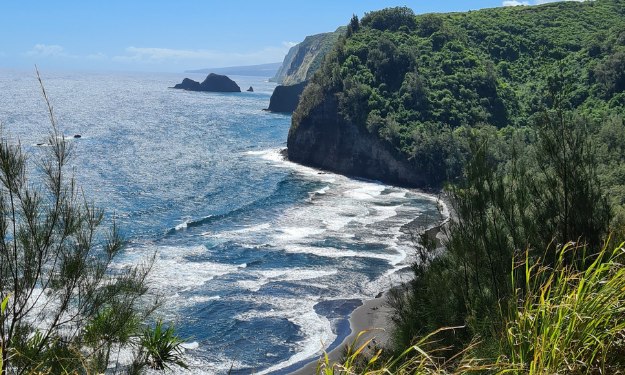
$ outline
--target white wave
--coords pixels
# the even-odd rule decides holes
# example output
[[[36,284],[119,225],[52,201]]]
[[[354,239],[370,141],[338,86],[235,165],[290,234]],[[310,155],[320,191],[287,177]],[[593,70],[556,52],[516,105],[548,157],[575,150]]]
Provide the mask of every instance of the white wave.
[[[238,229],[231,230],[218,232],[204,232],[199,235],[206,237],[229,239],[241,238],[243,236],[248,234],[260,232],[264,232],[271,229],[271,224],[267,223],[257,225],[249,226]]]
[[[385,186],[377,184],[372,183],[368,183],[364,186],[360,186],[354,189],[351,189],[344,192],[344,196],[360,200],[368,200],[373,199],[381,194],[385,190]]]
[[[257,291],[265,285],[272,282],[298,281],[319,279],[324,277],[336,275],[339,271],[336,269],[329,270],[315,269],[293,268],[295,269],[274,269],[255,271],[250,273],[250,276],[255,277],[255,280],[241,280],[237,281],[237,284],[242,287],[251,291]]]
[[[185,299],[192,303],[197,304],[205,303],[209,301],[211,301],[220,300],[221,298],[219,295],[215,296],[205,296],[201,295],[199,296],[195,295],[197,296],[185,297]],[[176,299],[181,298],[179,294],[175,294]]]
[[[392,192],[387,194],[387,196],[391,198],[402,199],[406,198],[407,192],[408,191],[395,191],[397,192]]]
[[[182,230],[187,228],[189,221],[185,221],[175,226],[175,230],[178,231]]]
[[[186,257],[202,255],[206,252],[205,246],[181,247],[169,247],[141,248],[127,249],[123,260],[114,265],[119,268],[136,265],[149,260],[154,253],[155,259],[148,277],[150,285],[160,291],[167,290],[171,294],[196,288],[217,277],[232,273],[246,267],[246,264],[234,265],[205,261],[197,261],[189,262]]]
[[[330,190],[330,186],[326,186],[314,192],[315,194],[324,195]]]
[[[262,311],[254,311],[238,315],[235,319],[244,320],[278,317],[286,319],[298,326],[304,334],[305,338],[302,342],[298,343],[299,349],[295,354],[285,361],[281,362],[262,371],[258,372],[259,375],[273,372],[317,355],[335,340],[336,335],[332,333],[331,323],[328,319],[317,314],[314,310],[314,305],[318,302],[317,299],[294,299],[274,297],[262,300],[271,306],[271,309]]]
[[[400,256],[396,253],[387,252],[383,253],[377,253],[365,251],[359,251],[342,249],[331,247],[320,247],[300,245],[285,245],[284,250],[289,253],[299,253],[315,255],[317,256],[331,258],[367,258],[384,260],[392,263],[396,261]]]
[[[424,199],[435,204],[438,199],[415,190],[395,187],[372,181],[356,180],[292,163],[284,159],[280,149],[245,152],[252,157],[259,158],[280,168],[289,168],[305,179],[323,184],[321,189],[309,192],[310,200],[286,209],[276,218],[268,222],[217,232],[204,232],[202,236],[218,241],[232,241],[250,248],[262,248],[262,252],[271,251],[314,255],[333,259],[350,258],[378,259],[388,264],[388,268],[373,280],[361,282],[359,276],[343,286],[335,284],[339,269],[298,267],[290,269],[244,269],[245,265],[227,265],[209,262],[186,262],[184,257],[204,253],[204,248],[183,250],[177,249],[166,251],[177,255],[160,255],[164,249],[160,249],[157,261],[165,268],[157,278],[168,280],[158,288],[172,288],[176,293],[200,286],[215,277],[229,273],[246,273],[235,282],[237,287],[253,292],[259,291],[267,283],[295,282],[322,290],[328,289],[335,299],[337,292],[343,298],[370,298],[390,287],[409,280],[412,276],[407,267],[415,260],[413,246],[402,232],[402,227],[421,215],[424,209],[414,201]],[[234,317],[240,320],[277,317],[287,319],[301,328],[304,338],[298,345],[297,353],[285,361],[275,364],[260,374],[269,373],[318,355],[325,345],[329,345],[335,338],[329,320],[315,313],[314,305],[323,300],[323,296],[302,295],[297,298],[268,297],[261,302],[269,304],[269,308],[258,311],[248,311]],[[179,295],[176,299],[184,299],[183,304],[205,302],[199,297],[183,298]],[[256,303],[260,302],[257,293],[249,293],[247,298]],[[216,372],[215,364],[205,365],[206,371]],[[449,216],[447,208],[441,201],[444,218]],[[246,368],[244,363],[233,367]],[[340,259],[331,263],[344,264]]]
[[[289,241],[300,240],[312,236],[321,234],[325,232],[325,230],[316,228],[308,227],[282,227],[277,230],[278,233],[275,236],[275,238],[281,241]]]
[[[198,348],[199,347],[199,343],[196,341],[188,343],[185,343],[187,342],[181,344],[182,347],[187,350],[193,350]]]
[[[303,175],[309,176],[314,176],[316,179],[332,183],[336,182],[337,178],[344,177],[336,174],[305,166],[291,162],[283,156],[283,153],[286,148],[280,149],[272,149],[256,151],[250,151],[246,152],[247,155],[259,157],[264,160],[273,164],[274,166],[291,169],[296,171]]]

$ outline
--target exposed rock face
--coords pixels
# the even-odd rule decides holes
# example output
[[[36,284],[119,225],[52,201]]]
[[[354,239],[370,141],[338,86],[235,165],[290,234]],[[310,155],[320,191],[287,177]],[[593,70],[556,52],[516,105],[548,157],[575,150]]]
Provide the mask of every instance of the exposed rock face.
[[[318,34],[306,37],[304,41],[291,48],[285,58],[280,68],[271,81],[280,83],[282,85],[276,87],[271,97],[268,110],[274,112],[293,112],[296,108],[307,81],[311,78],[321,65],[325,56],[332,48],[340,36],[345,34],[347,28],[341,27],[334,32]]]
[[[224,92],[241,92],[240,87],[232,80],[226,76],[210,73],[202,83],[186,78],[181,83],[174,86],[175,89],[182,89],[190,91]]]
[[[272,112],[293,112],[297,106],[302,93],[307,83],[308,82],[302,82],[294,85],[284,86],[281,85],[276,87],[270,99],[270,102],[268,110]]]
[[[182,89],[192,91],[201,91],[200,83],[191,79],[187,78],[184,78],[182,82],[183,83],[177,84],[172,88],[178,89]]]
[[[252,86],[251,86],[245,91],[250,92],[254,92],[254,90]]]
[[[379,180],[400,185],[418,187],[427,187],[427,180],[416,171],[415,167],[390,146],[379,138],[371,134],[363,127],[342,120],[343,116],[339,115],[338,101],[336,96],[327,97],[300,119],[294,119],[288,137],[288,156],[291,161],[344,174]]]
[[[308,36],[300,43],[291,48],[287,54],[280,68],[276,74],[271,80],[280,84],[287,85],[293,85],[310,79],[314,73],[320,66],[325,56],[332,48],[340,36],[345,34],[346,28],[341,26],[334,32],[325,33]]]

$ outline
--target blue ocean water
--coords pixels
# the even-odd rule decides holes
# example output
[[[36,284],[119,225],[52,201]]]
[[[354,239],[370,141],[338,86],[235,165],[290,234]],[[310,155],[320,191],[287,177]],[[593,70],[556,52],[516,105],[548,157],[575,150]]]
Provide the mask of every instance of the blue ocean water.
[[[43,73],[43,79],[64,135],[81,134],[81,139],[72,139],[75,174],[87,197],[113,217],[130,243],[115,267],[144,262],[154,255],[155,260],[149,282],[154,292],[166,298],[157,315],[174,322],[179,333],[190,341],[186,351],[191,368],[187,373],[259,373],[286,373],[319,354],[321,350],[339,342],[346,333],[346,317],[360,302],[411,277],[406,267],[414,261],[413,247],[405,227],[414,220],[423,228],[441,220],[435,199],[415,191],[328,173],[290,163],[282,158],[291,116],[264,112],[275,85],[257,77],[231,77],[244,89],[253,85],[255,92],[226,94],[189,92],[168,89],[186,76],[202,81],[203,75],[118,73]],[[46,111],[34,72],[0,70],[0,119],[4,135],[21,142],[35,160],[50,129]]]

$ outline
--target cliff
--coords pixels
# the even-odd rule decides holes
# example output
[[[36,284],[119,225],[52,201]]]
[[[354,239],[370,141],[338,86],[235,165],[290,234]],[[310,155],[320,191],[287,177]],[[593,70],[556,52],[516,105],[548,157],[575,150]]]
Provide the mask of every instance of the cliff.
[[[176,84],[173,88],[191,91],[224,92],[241,92],[240,87],[232,80],[226,76],[210,73],[202,83],[186,78],[180,84]]]
[[[287,54],[281,66],[271,81],[284,85],[293,85],[310,79],[314,73],[320,66],[325,56],[332,48],[340,36],[345,34],[345,27],[339,27],[336,31],[308,36],[300,43],[292,47]]]
[[[338,116],[339,108],[338,99],[333,96],[327,98],[308,113],[306,117],[298,120],[296,126],[291,127],[288,137],[288,156],[291,161],[333,171],[338,173],[384,181],[398,185],[417,186],[426,186],[427,182],[410,163],[406,161],[393,148],[361,127]]]
[[[307,83],[308,82],[302,82],[297,84],[286,86],[280,85],[275,88],[270,99],[270,103],[267,110],[273,112],[293,112],[297,106],[301,95]]]
[[[341,26],[334,32],[318,34],[306,37],[304,41],[291,48],[287,54],[281,66],[275,76],[270,80],[279,83],[271,97],[269,106],[267,110],[274,112],[293,112],[296,108],[301,95],[308,81],[318,69],[326,55],[336,43],[340,36],[345,34],[346,28]]]
[[[461,13],[416,15],[409,8],[393,8],[367,14],[359,23],[357,19],[351,22],[345,39],[330,52],[302,95],[294,114],[288,138],[288,156],[293,161],[342,173],[420,187],[437,187],[461,174],[464,160],[467,155],[466,140],[474,126],[490,125],[506,135],[506,127],[531,126],[545,109],[554,103],[553,90],[559,90],[558,104],[590,118],[603,119],[611,115],[625,113],[625,12],[625,2],[618,0],[597,0],[590,2],[566,2],[527,7],[506,7]]]

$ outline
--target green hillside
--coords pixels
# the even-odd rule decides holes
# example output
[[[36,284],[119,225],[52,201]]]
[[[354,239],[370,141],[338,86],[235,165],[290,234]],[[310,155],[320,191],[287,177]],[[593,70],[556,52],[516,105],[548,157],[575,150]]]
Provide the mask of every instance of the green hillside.
[[[369,348],[373,342],[353,347],[342,364],[345,373],[390,374],[613,374],[625,372],[625,291],[623,287],[625,220],[625,0],[598,0],[482,10],[464,13],[416,15],[407,8],[384,9],[351,20],[345,37],[339,40],[303,93],[289,131],[288,152],[290,160],[347,174],[421,187],[444,188],[452,216],[436,239],[428,232],[414,233],[417,261],[413,266],[414,279],[390,295],[392,329],[384,352]],[[330,373],[338,367],[325,360],[319,373]]]
[[[306,90],[294,117],[291,137],[297,134],[298,127],[312,118],[317,122],[336,116],[341,123],[353,125],[380,139],[422,174],[435,186],[458,175],[462,165],[458,136],[465,128],[483,124],[493,125],[499,128],[531,125],[542,108],[550,105],[548,94],[550,77],[562,76],[560,84],[565,95],[564,105],[598,122],[613,114],[622,114],[625,102],[625,2],[617,0],[598,0],[583,2],[567,2],[528,7],[507,7],[462,13],[415,15],[408,8],[396,8],[370,13],[350,26],[348,37],[340,40]],[[298,142],[292,142],[295,159],[306,164],[306,155],[297,155]],[[327,102],[338,98],[336,113],[327,113]],[[317,137],[311,142],[324,142],[323,137]],[[319,109],[326,105],[322,118]]]

